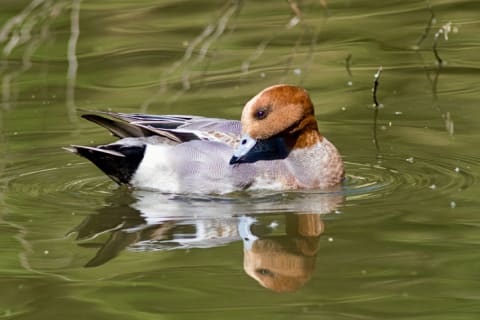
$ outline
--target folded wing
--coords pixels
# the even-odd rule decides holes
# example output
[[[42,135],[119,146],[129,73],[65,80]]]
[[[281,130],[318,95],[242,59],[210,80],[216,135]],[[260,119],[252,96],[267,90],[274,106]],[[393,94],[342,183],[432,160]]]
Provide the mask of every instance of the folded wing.
[[[231,146],[237,145],[241,130],[241,125],[239,121],[193,116],[169,115],[154,115],[130,114],[107,112],[96,112],[92,114],[84,114],[82,117],[99,125],[107,129],[114,135],[120,138],[135,137],[139,137],[160,136],[174,143],[180,143],[195,140],[201,140],[222,142]]]

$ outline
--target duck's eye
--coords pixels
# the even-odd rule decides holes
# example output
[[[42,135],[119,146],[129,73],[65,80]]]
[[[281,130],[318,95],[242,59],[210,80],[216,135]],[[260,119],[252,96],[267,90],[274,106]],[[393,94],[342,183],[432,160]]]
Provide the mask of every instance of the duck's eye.
[[[265,118],[267,114],[266,110],[265,110],[261,109],[263,110],[258,110],[255,115],[255,118],[259,120],[261,120]]]
[[[273,272],[270,271],[270,270],[262,268],[261,268],[254,270],[259,274],[269,276],[274,276]]]

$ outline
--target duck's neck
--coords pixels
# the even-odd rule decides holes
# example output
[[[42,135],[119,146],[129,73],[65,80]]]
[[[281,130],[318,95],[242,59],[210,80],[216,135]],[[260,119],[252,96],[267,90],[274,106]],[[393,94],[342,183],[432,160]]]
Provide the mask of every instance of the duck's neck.
[[[304,148],[313,146],[316,144],[322,142],[323,138],[319,132],[317,122],[313,115],[309,115],[302,120],[296,127],[288,133],[294,138],[291,144],[291,149]]]

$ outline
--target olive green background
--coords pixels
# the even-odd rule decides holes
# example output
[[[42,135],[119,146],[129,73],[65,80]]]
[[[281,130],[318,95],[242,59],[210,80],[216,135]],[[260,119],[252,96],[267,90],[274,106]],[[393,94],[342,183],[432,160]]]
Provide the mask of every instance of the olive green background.
[[[480,25],[478,1],[431,0],[375,1],[362,0],[298,1],[174,1],[160,0],[88,1],[1,1],[0,8],[1,89],[0,116],[0,319],[457,319],[477,319],[480,311],[479,150]],[[321,132],[338,147],[346,163],[347,178],[343,190],[336,194],[255,192],[221,196],[153,195],[119,188],[91,164],[60,149],[71,144],[99,144],[114,141],[104,130],[80,118],[79,108],[164,114],[191,114],[238,119],[244,102],[265,87],[279,82],[304,86],[312,95]],[[322,214],[325,229],[318,242],[315,270],[310,280],[296,292],[278,293],[265,289],[243,271],[243,244],[240,240],[222,243],[210,242],[206,248],[179,248],[168,250],[140,237],[133,228],[145,225],[148,214],[140,208],[147,197],[158,214],[185,226],[187,234],[196,221],[234,226],[238,217],[246,214],[268,221],[285,221],[286,217],[305,213]],[[382,66],[377,95],[380,104],[376,121],[371,91],[378,66]],[[103,250],[110,250],[95,267],[84,267]],[[432,49],[435,45],[443,63],[439,64]],[[153,226],[163,226],[160,218]]]

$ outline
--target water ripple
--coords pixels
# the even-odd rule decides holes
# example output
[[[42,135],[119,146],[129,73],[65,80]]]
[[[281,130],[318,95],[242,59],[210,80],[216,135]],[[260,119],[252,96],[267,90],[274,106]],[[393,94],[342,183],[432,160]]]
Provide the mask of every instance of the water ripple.
[[[199,212],[213,206],[219,206],[218,211],[222,211],[227,207],[235,211],[250,212],[270,212],[275,211],[284,212],[295,211],[324,212],[333,210],[346,200],[350,202],[366,199],[376,199],[376,201],[387,201],[392,204],[413,199],[420,201],[436,198],[463,191],[478,182],[478,177],[472,173],[478,171],[479,159],[471,158],[456,154],[450,154],[442,157],[433,155],[413,157],[401,154],[387,154],[378,159],[356,157],[356,161],[346,161],[346,179],[342,187],[329,192],[318,190],[282,192],[273,191],[253,192],[245,192],[223,195],[209,195],[205,196],[193,195],[152,195],[138,191],[132,195],[141,203],[146,197],[156,204],[160,203],[165,205],[172,200],[185,211],[189,208]],[[78,197],[102,200],[107,195],[116,194],[118,187],[100,172],[92,169],[88,162],[72,162],[58,167],[41,166],[29,171],[26,163],[20,163],[4,172],[3,179],[8,180],[9,190],[21,197],[28,195],[35,197],[40,196],[50,204],[57,204],[67,193],[78,201]]]
[[[464,190],[479,180],[473,173],[473,167],[477,166],[478,160],[474,159],[463,158],[457,155],[450,155],[450,158],[444,156],[440,158],[434,157],[425,158],[400,155],[385,155],[375,163],[346,162],[347,174],[344,192],[352,199],[385,197],[393,194],[400,199],[407,199],[413,196],[417,197],[421,195],[425,200],[432,197],[439,197],[445,194]]]

